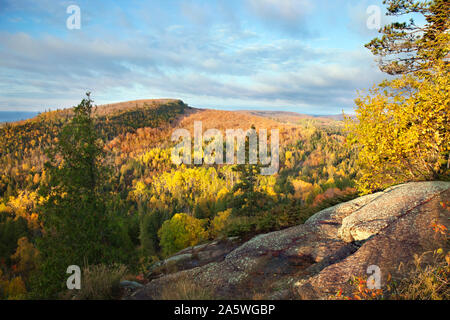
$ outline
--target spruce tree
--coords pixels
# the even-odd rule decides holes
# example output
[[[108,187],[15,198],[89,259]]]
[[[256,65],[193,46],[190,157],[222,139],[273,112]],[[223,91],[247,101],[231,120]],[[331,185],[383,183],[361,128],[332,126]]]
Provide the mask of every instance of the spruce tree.
[[[245,145],[245,163],[236,165],[233,169],[233,171],[238,172],[240,181],[233,187],[233,193],[237,193],[233,201],[233,214],[238,215],[251,216],[262,209],[258,207],[258,201],[262,198],[262,194],[257,189],[258,175],[260,174],[261,168],[260,164],[249,164],[250,147],[249,138],[250,137],[246,136]],[[251,129],[255,130],[254,124]]]
[[[40,210],[40,217],[43,227],[43,234],[37,243],[42,262],[33,283],[33,291],[35,296],[45,298],[54,298],[59,291],[64,290],[67,266],[76,265],[82,267],[103,263],[108,264],[126,262],[132,249],[130,240],[126,231],[113,213],[109,204],[114,203],[104,191],[108,171],[102,163],[103,153],[101,142],[96,132],[92,115],[92,101],[88,92],[87,98],[83,99],[79,105],[73,109],[74,116],[63,128],[54,147],[47,151],[49,160],[45,165],[48,179],[41,184],[39,192],[43,200]]]

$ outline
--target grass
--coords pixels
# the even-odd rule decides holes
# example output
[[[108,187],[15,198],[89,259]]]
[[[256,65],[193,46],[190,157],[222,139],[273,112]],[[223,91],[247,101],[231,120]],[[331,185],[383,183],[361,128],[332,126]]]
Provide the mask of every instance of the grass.
[[[426,252],[420,256],[416,255],[414,259],[414,269],[410,271],[407,279],[402,279],[396,287],[393,298],[409,300],[450,300],[450,285],[449,281],[450,265],[450,252],[444,254],[442,249],[437,250],[432,252]],[[425,262],[430,260],[431,256],[431,262]]]
[[[89,266],[83,269],[81,281],[81,289],[68,291],[63,296],[63,298],[77,300],[99,300],[116,299],[120,297],[120,287],[119,289],[120,282],[127,273],[127,269],[126,266],[117,264],[109,266],[101,264],[99,265]]]
[[[164,300],[212,300],[213,298],[212,291],[204,286],[199,285],[186,276],[181,276],[181,277],[163,287],[160,295],[159,299]]]

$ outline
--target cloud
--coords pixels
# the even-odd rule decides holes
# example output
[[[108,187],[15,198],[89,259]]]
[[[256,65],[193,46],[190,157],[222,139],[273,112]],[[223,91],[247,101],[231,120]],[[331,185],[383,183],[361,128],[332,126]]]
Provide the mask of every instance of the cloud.
[[[247,0],[247,4],[252,12],[258,17],[267,25],[292,33],[305,36],[311,34],[306,25],[306,18],[313,10],[314,6],[310,0]]]
[[[203,4],[185,1],[181,5],[181,10],[182,14],[186,17],[192,22],[197,25],[203,26],[208,25],[212,22],[212,15],[211,17],[213,11],[211,7],[206,4]]]
[[[264,31],[271,31],[275,25],[284,30],[296,30],[306,24],[307,17],[314,9],[310,2],[305,0],[246,0],[253,13],[252,17],[244,16],[244,6],[237,10],[232,2],[220,2],[218,6],[203,2],[187,2],[172,12],[161,6],[154,8],[144,6],[125,11],[119,5],[98,12],[98,18],[85,23],[78,32],[56,32],[54,27],[35,30],[0,30],[0,110],[16,109],[31,110],[71,106],[77,104],[86,91],[92,91],[97,104],[125,100],[167,97],[180,98],[195,107],[239,107],[254,106],[302,108],[308,112],[337,113],[343,108],[351,108],[356,89],[368,88],[381,79],[369,53],[360,50],[328,47],[287,32],[267,35]],[[227,8],[228,12],[215,19],[211,18],[209,6]],[[256,17],[271,26],[263,29],[246,20]],[[93,15],[96,11],[85,3],[82,7],[82,14]],[[20,6],[7,8],[8,12],[19,12]],[[29,10],[39,12],[45,9],[43,5]],[[195,5],[204,11],[195,11]]]
[[[76,102],[84,91],[91,90],[102,100],[133,99],[140,95],[145,98],[152,94],[176,97],[201,97],[196,101],[204,101],[204,96],[223,104],[231,98],[239,100],[241,105],[272,101],[291,105],[341,107],[343,99],[347,101],[354,96],[355,88],[370,87],[376,73],[370,65],[371,57],[361,58],[362,52],[339,52],[335,50],[313,49],[298,40],[278,40],[268,43],[253,42],[234,46],[227,42],[228,36],[226,31],[219,37],[214,33],[215,40],[206,37],[203,41],[194,42],[190,33],[174,29],[176,35],[166,34],[164,38],[156,36],[151,41],[136,38],[132,41],[107,40],[81,38],[77,41],[60,39],[52,36],[34,38],[24,33],[0,33],[0,40],[0,83],[7,87],[0,102],[4,109],[29,106],[31,94],[35,99],[35,104],[44,107],[59,107],[47,104],[68,100]],[[121,98],[118,92],[126,96]]]
[[[369,28],[367,24],[369,19],[379,12],[371,10],[367,10],[371,7],[374,8],[378,8],[380,15],[379,17],[380,27],[382,27],[392,21],[391,17],[385,15],[386,10],[384,8],[380,3],[374,4],[373,1],[366,0],[362,0],[355,4],[348,4],[347,8],[349,19],[347,26],[349,30],[365,38],[370,38],[378,36],[378,28]]]
[[[274,18],[292,23],[296,23],[305,17],[305,15],[311,11],[313,7],[311,2],[308,0],[247,0],[252,8],[259,15],[263,17]]]

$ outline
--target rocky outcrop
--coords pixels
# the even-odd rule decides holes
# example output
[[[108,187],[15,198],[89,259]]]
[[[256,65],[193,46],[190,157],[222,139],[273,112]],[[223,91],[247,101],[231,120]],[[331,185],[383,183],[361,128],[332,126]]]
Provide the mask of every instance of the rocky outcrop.
[[[256,297],[270,299],[324,299],[341,288],[345,289],[350,278],[355,275],[366,275],[368,265],[375,265],[380,267],[383,285],[388,274],[397,275],[399,264],[406,264],[412,260],[413,255],[439,247],[445,247],[447,243],[444,238],[433,231],[430,223],[435,222],[450,227],[449,223],[450,211],[440,204],[450,199],[450,182],[418,182],[395,186],[384,191],[358,198],[318,212],[303,224],[283,230],[257,236],[229,252],[223,252],[210,262],[201,266],[189,264],[193,257],[184,256],[186,270],[162,276],[153,280],[142,289],[135,292],[130,298],[135,299],[158,299],[161,288],[182,278],[187,278],[198,284],[209,288],[217,298],[245,298],[250,299]],[[177,255],[179,259],[188,251]]]
[[[196,246],[185,248],[172,256],[153,265],[147,274],[147,278],[151,279],[155,279],[168,274],[203,266],[213,262],[223,261],[226,255],[238,247],[240,243],[238,237],[233,237],[202,244]]]

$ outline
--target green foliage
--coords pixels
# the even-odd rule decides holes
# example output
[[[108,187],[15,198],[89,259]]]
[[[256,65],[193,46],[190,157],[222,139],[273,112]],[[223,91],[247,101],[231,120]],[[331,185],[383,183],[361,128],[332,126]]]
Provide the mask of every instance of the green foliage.
[[[285,131],[281,140],[280,171],[276,176],[260,176],[258,165],[237,167],[228,165],[192,166],[175,166],[170,159],[171,150],[169,141],[174,119],[187,107],[181,102],[157,103],[153,105],[92,108],[90,130],[86,129],[74,109],[47,112],[33,119],[4,126],[0,140],[0,173],[0,193],[3,203],[0,208],[0,228],[23,221],[30,231],[10,237],[8,232],[0,234],[0,248],[6,248],[1,266],[10,280],[16,275],[10,257],[17,252],[14,268],[20,268],[21,263],[34,269],[36,263],[41,269],[24,272],[22,277],[34,298],[53,297],[64,287],[66,261],[83,266],[90,264],[122,262],[132,269],[135,259],[134,253],[140,253],[141,268],[145,269],[145,262],[159,260],[164,254],[157,231],[178,212],[185,212],[190,216],[202,221],[203,239],[235,235],[247,238],[258,233],[277,230],[302,222],[308,208],[330,201],[352,187],[355,174],[353,154],[344,148],[341,127],[308,123]],[[43,251],[44,260],[31,262],[26,258],[33,250],[35,244]],[[89,163],[94,159],[95,191],[88,187]],[[18,248],[16,240],[25,235],[30,241]],[[72,250],[69,243],[75,238],[83,243]],[[61,277],[52,279],[43,276],[47,274],[60,273]],[[42,151],[52,145],[48,158]],[[47,292],[39,289],[50,287],[49,282],[56,285]],[[97,218],[107,221],[101,226],[95,222]],[[79,141],[84,140],[88,142],[85,150]],[[189,245],[185,243],[172,250],[178,250]],[[97,158],[91,156],[95,150],[99,151]],[[89,131],[93,139],[81,133]],[[44,162],[49,160],[51,165],[44,166]],[[95,217],[87,217],[94,211]],[[28,276],[32,272],[31,282]]]
[[[435,62],[445,57],[449,52],[448,41],[449,43],[450,9],[449,0],[418,1],[412,0],[385,0],[383,3],[387,5],[388,15],[394,16],[413,15],[411,14],[421,15],[425,18],[426,22],[425,26],[420,26],[416,24],[412,18],[407,22],[394,22],[383,27],[380,32],[383,36],[374,39],[365,46],[371,50],[373,54],[380,57],[379,61],[381,70],[390,74],[403,74],[420,71],[424,71],[433,66]]]
[[[242,164],[237,166],[233,169],[239,173],[239,182],[234,186],[233,191],[235,196],[233,206],[234,211],[233,214],[240,215],[244,215],[248,216],[255,215],[260,207],[258,203],[262,198],[262,194],[256,190],[257,181],[257,177],[260,172],[260,167],[256,165],[248,164]]]
[[[187,247],[195,245],[202,241],[207,239],[208,235],[204,227],[205,221],[197,219],[186,214],[182,213],[176,213],[171,219],[164,222],[158,233],[163,254],[167,256]]]
[[[16,250],[18,241],[21,238],[30,235],[27,225],[27,221],[21,217],[14,219],[5,215],[4,213],[0,213],[0,265],[5,264],[9,266],[11,265],[11,255],[13,255]]]
[[[146,212],[142,205],[140,205],[139,215],[140,217],[140,240],[142,252],[143,256],[157,256],[160,250],[158,234],[158,231],[161,227],[163,223],[164,219],[163,213],[157,210]]]
[[[58,138],[58,143],[48,153],[50,161],[46,163],[49,178],[41,186],[39,192],[45,200],[40,209],[40,216],[44,229],[44,233],[37,243],[42,259],[38,274],[34,278],[34,293],[41,297],[54,297],[63,287],[67,266],[72,265],[81,265],[107,263],[128,262],[133,251],[127,232],[120,220],[114,214],[114,203],[106,200],[103,191],[103,185],[107,172],[101,162],[102,150],[91,115],[92,107],[89,95],[74,110],[74,116],[68,124],[64,126]],[[61,157],[62,162],[57,162],[57,157]]]
[[[226,225],[224,227],[224,231],[227,236],[232,237],[238,236],[239,237],[243,237],[255,234],[258,218],[254,216],[253,217],[245,216],[234,216],[226,221]]]
[[[120,111],[111,115],[100,116],[96,124],[97,128],[103,137],[109,140],[121,134],[125,134],[129,132],[133,132],[137,129],[143,127],[158,127],[165,123],[172,121],[179,115],[183,113],[187,107],[182,101],[177,101],[175,102],[169,102],[156,107],[145,104],[145,102],[143,107],[137,107]]]
[[[227,210],[219,212],[211,221],[209,230],[210,234],[211,237],[215,238],[221,235],[223,235],[225,228],[226,227],[231,214],[231,209],[227,209]]]
[[[17,242],[17,249],[15,253],[10,257],[16,264],[15,272],[20,274],[24,277],[27,278],[31,272],[35,271],[39,262],[39,254],[38,250],[34,247],[33,243],[30,242],[27,237],[21,237]]]

